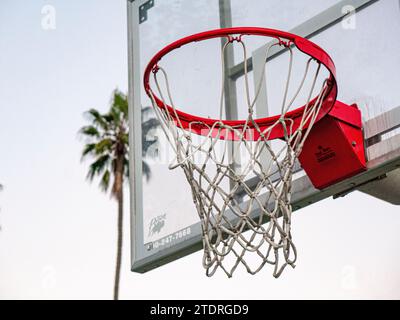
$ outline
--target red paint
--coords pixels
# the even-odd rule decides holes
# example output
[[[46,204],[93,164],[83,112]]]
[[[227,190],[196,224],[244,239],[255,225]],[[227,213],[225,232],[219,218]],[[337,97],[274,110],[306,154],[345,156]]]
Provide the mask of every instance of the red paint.
[[[350,106],[337,101],[329,114],[315,124],[306,140],[299,158],[301,165],[307,174],[316,189],[322,189],[327,187],[349,177],[366,170],[366,164],[364,142],[362,130],[361,113],[355,104]]]
[[[316,121],[322,119],[332,108],[336,100],[337,93],[336,70],[333,61],[325,51],[315,44],[308,40],[293,34],[277,30],[264,28],[250,27],[237,27],[233,28],[218,29],[195,34],[176,41],[167,46],[157,53],[151,60],[147,66],[144,75],[144,87],[149,97],[153,96],[159,108],[166,109],[175,120],[179,119],[182,124],[183,128],[200,135],[206,135],[212,130],[212,135],[220,139],[233,140],[237,140],[238,136],[221,128],[219,123],[221,122],[240,131],[246,127],[247,129],[254,129],[254,124],[245,120],[239,120],[233,121],[212,119],[200,117],[182,112],[178,110],[174,111],[172,107],[163,103],[162,101],[152,90],[149,83],[150,76],[152,72],[157,72],[158,64],[162,57],[174,50],[184,45],[198,41],[221,37],[225,37],[229,40],[234,41],[234,38],[230,35],[254,35],[272,37],[278,39],[281,43],[294,44],[299,50],[318,61],[327,68],[330,74],[329,78],[325,87],[327,93],[324,99]],[[294,121],[293,130],[298,129],[305,106],[300,107],[287,113],[285,117],[290,118]],[[270,117],[253,120],[262,131],[274,124],[279,119],[280,115]],[[282,125],[277,125],[273,127],[269,136],[269,140],[280,138],[284,137],[284,131]],[[245,139],[259,140],[259,135],[257,131],[253,130],[255,132],[251,135],[244,134]],[[191,122],[198,122],[198,124],[189,126]],[[308,124],[304,126],[307,128]],[[286,42],[281,39],[287,40]]]

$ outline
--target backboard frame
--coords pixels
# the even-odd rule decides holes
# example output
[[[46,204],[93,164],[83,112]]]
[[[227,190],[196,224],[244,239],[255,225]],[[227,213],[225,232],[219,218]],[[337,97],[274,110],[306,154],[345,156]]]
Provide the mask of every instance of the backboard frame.
[[[386,139],[382,139],[383,135],[400,127],[400,106],[364,123],[364,132],[367,149],[367,171],[329,187],[321,191],[314,188],[305,174],[293,181],[293,210],[297,210],[313,203],[329,197],[342,197],[355,190],[362,190],[369,183],[384,179],[387,173],[400,168],[400,134],[396,134]],[[199,222],[149,244],[144,244],[143,213],[143,192],[141,179],[130,178],[131,258],[131,267],[132,271],[143,273],[202,249],[201,226]],[[154,0],[127,0],[128,28],[128,45],[129,91],[128,95],[130,132],[129,141],[131,177],[142,177],[141,103],[140,92],[142,84],[142,74],[134,70],[140,70],[140,60],[139,25],[146,20],[147,12],[154,4]],[[380,0],[343,0],[289,31],[306,38],[310,38],[340,22],[350,13],[342,11],[343,6],[352,6],[357,12]],[[237,118],[236,81],[243,75],[244,63],[234,64],[233,50],[226,50],[224,56],[226,65],[225,76],[227,80],[224,85],[229,97],[225,102],[226,117],[233,119]],[[232,15],[230,7],[230,0],[219,0],[220,27],[224,28],[232,26]],[[283,50],[278,50],[271,55],[271,60],[281,54]],[[253,60],[250,56],[247,62],[250,71],[253,67]],[[252,56],[258,56],[257,49]],[[302,169],[297,165],[297,171]],[[261,47],[260,52],[265,48]]]

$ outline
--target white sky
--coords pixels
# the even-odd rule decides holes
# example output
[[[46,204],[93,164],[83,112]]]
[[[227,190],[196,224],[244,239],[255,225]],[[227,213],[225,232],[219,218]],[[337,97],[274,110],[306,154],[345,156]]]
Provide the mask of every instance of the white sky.
[[[85,180],[87,164],[80,163],[81,142],[77,136],[77,131],[85,122],[81,113],[92,107],[105,111],[108,107],[111,91],[118,87],[124,91],[127,87],[126,26],[126,0],[50,1],[2,0],[0,6],[0,181],[6,188],[0,194],[0,299],[19,298],[111,298],[114,272],[116,232],[116,204],[97,189],[97,183],[90,185]],[[398,231],[400,224],[400,209],[360,193],[354,193],[344,198],[325,201],[301,210],[294,215],[293,230],[299,254],[296,270],[287,269],[278,280],[274,279],[269,268],[254,277],[239,271],[233,279],[226,279],[222,273],[211,279],[206,278],[201,263],[201,252],[197,253],[146,274],[130,273],[129,248],[129,211],[125,211],[125,234],[121,297],[129,299],[248,298],[263,299],[288,298],[400,298],[400,239]],[[336,1],[321,5],[309,0],[307,4],[314,3],[309,12],[282,10],[285,17],[281,25],[274,20],[272,27],[290,28],[322,10]],[[44,30],[41,25],[43,17],[41,10],[45,4],[52,4],[56,10],[56,30]],[[385,98],[378,89],[370,95],[391,105],[399,98],[390,92]],[[209,18],[200,5],[199,13],[208,23],[196,25],[192,29],[205,30],[218,13]],[[367,99],[358,90],[352,98],[346,78],[346,85],[345,98]],[[255,14],[253,5],[240,13],[235,12],[237,19]],[[162,19],[154,8],[149,14],[155,24]],[[143,28],[152,28],[157,41],[162,25],[157,28],[148,24]],[[159,47],[177,36],[171,30]],[[170,187],[175,191],[188,186],[176,183]],[[176,12],[181,11],[180,1],[172,1]],[[399,10],[397,1],[391,0],[392,7]],[[188,30],[178,23],[173,28]],[[239,1],[233,0],[232,4],[238,6]]]

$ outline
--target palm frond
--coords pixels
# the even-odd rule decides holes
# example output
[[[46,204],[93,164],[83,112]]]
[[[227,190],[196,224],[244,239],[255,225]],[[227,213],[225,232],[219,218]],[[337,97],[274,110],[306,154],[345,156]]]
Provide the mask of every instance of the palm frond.
[[[109,112],[109,114],[112,118],[113,125],[117,128],[120,127],[121,124],[124,120],[123,113],[122,115],[121,111],[114,107],[112,107]]]
[[[129,145],[129,134],[127,133],[125,133],[120,136],[122,137],[120,137],[122,142],[128,147]]]
[[[100,181],[100,189],[105,192],[109,189],[110,183],[110,172],[107,168],[102,176],[101,180]]]
[[[110,113],[108,113],[104,115],[103,116],[103,117],[108,124],[112,126],[114,123],[113,124],[114,118],[113,114],[109,112]],[[115,125],[114,126],[115,128]]]
[[[158,143],[158,140],[156,136],[154,139],[149,140],[148,136],[149,136],[150,131],[155,129],[159,127],[160,125],[159,121],[155,118],[152,118],[142,123],[142,151],[144,156],[147,156],[149,151],[150,147]],[[156,156],[157,154],[155,153],[150,156]]]
[[[113,97],[112,108],[117,110],[121,113],[126,120],[128,117],[128,103],[127,96],[123,93],[117,89],[115,91],[114,89]]]
[[[86,157],[86,156],[94,151],[96,144],[94,143],[90,143],[85,145],[83,150],[82,153],[82,158]]]
[[[106,131],[108,130],[108,126],[106,121],[105,120],[103,115],[97,110],[92,108],[86,112],[85,113],[86,117],[91,121],[93,126],[102,128],[102,129]]]
[[[151,171],[150,167],[147,162],[143,160],[142,163],[142,171],[143,175],[146,179],[146,181],[149,181],[151,177]]]
[[[129,161],[127,157],[125,157],[124,160],[124,174],[126,178],[129,178],[129,171],[130,173],[129,165]]]
[[[96,155],[101,155],[107,152],[111,154],[113,146],[115,143],[116,142],[109,138],[106,138],[96,143],[94,148]]]
[[[155,118],[152,118],[142,123],[142,133],[143,135],[147,135],[150,131],[156,129],[160,127],[160,125],[159,121]]]
[[[144,157],[150,156],[152,157],[156,157],[158,154],[158,138],[151,140],[142,140],[142,153]],[[154,144],[154,151],[153,153],[149,153],[150,149]]]
[[[141,116],[142,114],[142,122],[144,122],[145,117],[149,115],[148,114],[152,111],[153,111],[153,108],[149,106],[145,106],[147,107],[142,107]]]
[[[85,126],[81,128],[79,132],[80,134],[85,135],[91,137],[99,137],[100,135],[99,131],[96,127],[92,126]]]
[[[92,181],[95,176],[95,175],[99,175],[106,169],[109,164],[110,160],[110,155],[108,154],[98,157],[95,162],[94,162],[89,166],[89,170],[87,175],[87,179],[90,181]]]

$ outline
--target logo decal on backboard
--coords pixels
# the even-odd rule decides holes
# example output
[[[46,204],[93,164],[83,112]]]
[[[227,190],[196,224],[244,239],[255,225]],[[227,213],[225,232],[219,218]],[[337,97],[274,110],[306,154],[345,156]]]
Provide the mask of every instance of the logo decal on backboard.
[[[153,218],[150,222],[149,229],[149,236],[152,236],[157,233],[158,234],[161,230],[164,227],[166,218],[166,214],[164,214]]]
[[[318,150],[315,154],[317,161],[318,162],[322,162],[333,158],[337,155],[336,154],[330,147],[326,147],[318,146]]]

